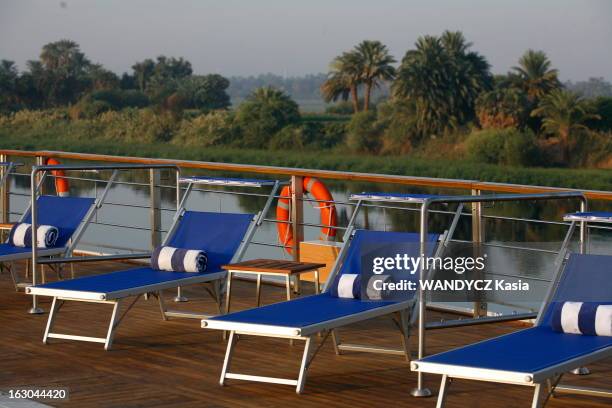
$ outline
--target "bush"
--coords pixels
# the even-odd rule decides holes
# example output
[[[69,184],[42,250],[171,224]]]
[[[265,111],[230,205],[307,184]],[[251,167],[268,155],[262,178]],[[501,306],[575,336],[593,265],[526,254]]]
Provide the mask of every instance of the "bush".
[[[514,128],[506,128],[497,130],[492,129],[476,132],[471,134],[466,141],[468,155],[472,159],[479,162],[493,164],[501,164],[519,166],[541,165],[544,163],[538,163],[538,151],[535,137],[531,131],[522,132]]]
[[[153,143],[156,142],[166,142],[172,139],[178,127],[178,123],[170,113],[157,113],[150,109],[127,109],[119,112],[111,111],[103,113],[96,119],[89,121],[92,127],[101,128],[103,137],[107,139],[120,141]]]
[[[381,140],[380,136],[381,130],[377,123],[377,118],[376,113],[372,111],[362,112],[354,114],[347,127],[347,145],[352,151],[359,152],[378,152],[381,146]]]
[[[297,124],[301,121],[298,106],[291,98],[281,91],[271,88],[259,88],[252,93],[238,108],[236,114],[236,123],[240,128],[242,136],[242,146],[260,148],[268,145],[270,138],[286,126]]]
[[[319,136],[315,142],[315,147],[323,149],[329,149],[341,144],[345,141],[347,130],[347,124],[338,122],[334,123],[330,122],[326,123],[322,126],[322,132]]]
[[[599,117],[599,119],[593,119],[588,121],[586,125],[590,128],[602,131],[608,131],[608,132],[612,130],[612,97],[599,97],[593,101],[593,110]]]
[[[270,141],[269,147],[274,150],[300,150],[304,148],[307,143],[306,139],[307,137],[304,127],[296,125],[292,125],[284,128],[275,135]]]
[[[180,129],[173,141],[176,144],[182,144],[204,146],[213,146],[230,144],[236,139],[237,131],[233,123],[233,117],[228,111],[214,111],[210,113],[197,116],[189,120],[183,120],[181,124]]]
[[[102,101],[107,103],[111,106],[113,110],[118,110],[131,107],[134,108],[141,108],[149,105],[149,99],[145,94],[137,90],[129,90],[113,89],[111,90],[104,90],[93,92],[91,95],[91,99],[95,101]]]
[[[344,115],[352,115],[354,111],[352,103],[347,101],[343,101],[326,107],[325,109],[325,113],[329,114]]]

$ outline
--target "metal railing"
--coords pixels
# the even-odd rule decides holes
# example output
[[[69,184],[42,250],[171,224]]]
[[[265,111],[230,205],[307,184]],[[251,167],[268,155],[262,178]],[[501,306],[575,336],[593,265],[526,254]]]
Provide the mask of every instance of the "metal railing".
[[[319,178],[347,182],[362,182],[381,183],[422,188],[435,188],[456,191],[459,195],[469,191],[472,195],[479,196],[488,193],[544,193],[561,192],[582,193],[587,199],[612,201],[612,192],[568,189],[485,182],[474,180],[460,180],[335,171],[239,164],[117,156],[51,151],[34,151],[0,150],[0,161],[9,161],[12,157],[24,162],[28,159],[39,165],[48,157],[80,162],[147,165],[162,166],[177,166],[183,169],[260,174],[289,177],[293,188],[291,199],[292,216],[290,221],[277,220],[272,217],[264,217],[263,221],[270,224],[287,223],[291,224],[294,239],[292,247],[292,256],[299,260],[300,242],[304,236],[304,228],[333,228],[343,232],[346,226],[332,226],[323,221],[313,222],[304,219],[304,203],[328,205],[329,201],[319,200],[305,196],[301,188],[304,176],[315,176]],[[161,235],[166,231],[161,227],[162,213],[175,210],[170,207],[164,207],[161,202],[161,191],[167,189],[175,190],[177,185],[162,182],[159,172],[151,171],[148,182],[125,180],[116,180],[114,184],[148,189],[150,197],[149,203],[143,204],[111,201],[105,205],[137,209],[150,210],[150,226],[142,226],[131,224],[94,220],[92,224],[142,232],[149,231],[152,245],[161,242]],[[570,224],[561,221],[524,218],[483,214],[482,202],[475,202],[462,216],[471,217],[472,231],[472,242],[485,243],[485,232],[484,223],[488,220],[499,220],[536,223],[561,226]],[[10,209],[9,200],[10,195],[27,197],[29,195],[10,191],[10,183],[0,192],[1,222],[8,223],[10,215],[21,214]],[[194,191],[224,195],[229,194],[255,198],[267,195],[258,193],[217,190],[213,188],[194,188]],[[418,213],[418,209],[386,204],[364,204],[362,206],[385,211],[400,210],[414,211]],[[98,184],[106,181],[94,177],[66,175],[63,178],[84,183],[92,183],[96,189]],[[356,203],[348,200],[337,200],[333,203],[339,207],[343,206],[354,211]],[[253,245],[281,248],[286,247],[278,242],[265,242],[255,240]],[[429,209],[430,214],[435,214],[452,216],[455,212],[442,209]],[[29,174],[12,172],[13,177],[30,177]],[[474,316],[486,314],[486,310],[474,309]],[[610,229],[610,227],[588,226],[592,228]],[[96,244],[102,247],[112,248],[112,245]]]

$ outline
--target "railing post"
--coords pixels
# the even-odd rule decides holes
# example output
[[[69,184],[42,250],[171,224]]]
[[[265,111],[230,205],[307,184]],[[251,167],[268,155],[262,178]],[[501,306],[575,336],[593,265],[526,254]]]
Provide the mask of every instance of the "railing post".
[[[10,223],[10,175],[6,175],[7,178],[2,186],[0,186],[1,190],[0,195],[0,200],[1,212],[0,219],[2,223]],[[5,154],[0,154],[0,162],[9,162],[9,157]],[[0,170],[0,178],[4,178],[7,168],[1,165]]]
[[[292,176],[291,181],[291,188],[292,192],[291,197],[291,214],[293,238],[292,250],[294,260],[299,261],[299,244],[303,240],[303,179],[301,176]]]
[[[161,181],[160,170],[154,169],[149,169],[150,197],[150,217],[151,239],[151,249],[153,249],[161,244],[161,196],[160,185]]]
[[[474,256],[478,257],[482,256],[480,243],[481,244],[485,241],[484,232],[484,225],[482,217],[482,202],[475,202],[471,204],[472,218],[472,241],[475,246],[475,251]],[[473,302],[473,318],[487,316],[487,312],[488,306],[486,300],[478,299]],[[472,195],[480,196],[483,193],[478,189],[472,189]]]
[[[42,178],[42,173],[38,172],[36,176],[36,184],[39,185],[38,192],[39,195],[44,195],[45,191],[44,185],[40,183],[40,182]],[[36,156],[35,163],[38,166],[43,166],[45,163],[45,158],[42,156]]]

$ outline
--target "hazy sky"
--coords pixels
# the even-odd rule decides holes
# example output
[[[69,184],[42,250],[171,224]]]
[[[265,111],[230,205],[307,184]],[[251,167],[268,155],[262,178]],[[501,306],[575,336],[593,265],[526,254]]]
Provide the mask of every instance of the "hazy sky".
[[[26,60],[37,58],[44,43],[64,38],[75,40],[92,61],[99,62],[118,73],[128,70],[135,61],[162,54],[188,58],[197,73],[217,72],[226,75],[246,75],[270,72],[287,75],[324,72],[333,57],[364,39],[377,39],[388,45],[398,61],[421,34],[439,34],[445,29],[462,30],[477,50],[487,57],[495,73],[505,73],[528,47],[547,51],[555,67],[560,69],[562,79],[585,79],[591,76],[602,76],[612,81],[612,1],[608,0],[326,0],[102,0],[98,1],[82,0],[0,0],[0,58],[15,60],[22,69]]]

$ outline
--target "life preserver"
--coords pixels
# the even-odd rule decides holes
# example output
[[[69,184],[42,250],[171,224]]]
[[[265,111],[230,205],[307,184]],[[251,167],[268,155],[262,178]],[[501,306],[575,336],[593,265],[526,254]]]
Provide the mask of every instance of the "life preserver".
[[[65,173],[63,170],[55,170],[50,172],[55,178],[55,183],[56,195],[61,197],[65,197],[69,196],[69,185],[68,181],[65,177],[64,179]],[[55,159],[51,158],[48,158],[45,163],[47,165],[60,165],[61,163]]]
[[[317,203],[317,207],[320,211],[320,224],[325,225],[321,230],[320,239],[327,241],[332,240],[336,237],[336,232],[337,218],[336,210],[332,195],[322,182],[315,178],[309,177],[304,177],[303,182],[303,190],[321,202]],[[289,222],[291,218],[291,199],[292,191],[290,186],[285,186],[281,191],[276,210],[277,225],[277,229],[279,241],[285,248],[288,253],[292,254],[293,238],[293,231]]]

